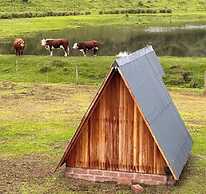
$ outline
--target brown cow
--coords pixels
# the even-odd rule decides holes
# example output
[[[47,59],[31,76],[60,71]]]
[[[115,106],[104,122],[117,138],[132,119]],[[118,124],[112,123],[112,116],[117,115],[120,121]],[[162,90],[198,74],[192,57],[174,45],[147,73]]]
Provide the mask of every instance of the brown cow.
[[[57,49],[59,48],[64,50],[65,54],[65,56],[68,56],[69,54],[69,41],[66,39],[42,39],[41,41],[41,45],[43,46],[50,51],[50,56],[53,56],[53,49]]]
[[[93,53],[96,57],[97,51],[98,51],[101,44],[101,43],[95,40],[88,40],[90,41],[85,41],[77,43],[74,43],[73,48],[73,49],[77,49],[81,51],[82,52],[84,56],[86,56],[86,52],[90,50],[93,50]]]
[[[15,49],[16,56],[20,56],[24,54],[23,53],[25,46],[25,41],[21,38],[16,38],[13,44],[13,48]]]

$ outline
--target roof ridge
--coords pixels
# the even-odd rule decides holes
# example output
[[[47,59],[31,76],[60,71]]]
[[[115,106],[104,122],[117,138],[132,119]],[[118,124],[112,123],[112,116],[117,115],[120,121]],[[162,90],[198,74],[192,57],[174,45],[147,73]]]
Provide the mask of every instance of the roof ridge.
[[[118,66],[120,66],[125,65],[134,61],[141,57],[145,56],[151,52],[154,52],[154,50],[152,46],[150,45],[148,45],[148,46],[134,52],[129,54],[128,56],[121,57],[116,59],[115,61],[117,62]]]

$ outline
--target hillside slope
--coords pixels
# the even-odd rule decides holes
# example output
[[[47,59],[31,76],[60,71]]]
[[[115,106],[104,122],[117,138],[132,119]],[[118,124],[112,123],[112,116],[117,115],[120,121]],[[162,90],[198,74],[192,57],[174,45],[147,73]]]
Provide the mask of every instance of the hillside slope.
[[[160,9],[163,8],[171,8],[175,12],[197,12],[206,10],[206,4],[205,0],[192,0],[188,1],[184,0],[131,0],[112,0],[114,1],[106,0],[51,0],[30,0],[26,3],[27,0],[0,0],[0,12],[7,12],[30,11],[49,11],[51,10],[55,11],[76,10],[74,11],[90,10],[94,12],[102,10],[109,10],[115,8],[154,8]]]

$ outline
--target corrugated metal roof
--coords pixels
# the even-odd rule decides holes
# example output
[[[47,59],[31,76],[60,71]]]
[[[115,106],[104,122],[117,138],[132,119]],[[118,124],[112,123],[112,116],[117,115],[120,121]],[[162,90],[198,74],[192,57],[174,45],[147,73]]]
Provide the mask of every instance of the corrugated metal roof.
[[[187,160],[192,146],[192,141],[187,129],[186,128],[163,82],[162,77],[164,74],[162,67],[159,62],[159,60],[151,46],[149,46],[133,53],[125,57],[117,58],[116,63],[117,67],[123,76],[135,97],[137,102],[142,110],[147,121],[151,128],[153,135],[158,143],[158,144],[164,155],[175,178],[178,179]]]

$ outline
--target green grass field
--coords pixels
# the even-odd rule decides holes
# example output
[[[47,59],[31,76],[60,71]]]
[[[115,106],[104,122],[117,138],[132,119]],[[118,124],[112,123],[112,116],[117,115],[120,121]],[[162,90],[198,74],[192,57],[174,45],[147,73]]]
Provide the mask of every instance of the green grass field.
[[[206,24],[206,13],[190,14],[185,13],[183,14],[163,14],[147,15],[149,14],[131,15],[128,16],[124,15],[100,15],[78,16],[63,16],[55,17],[33,18],[11,19],[0,19],[0,39],[11,37],[23,36],[42,31],[57,30],[81,27],[84,26],[88,26],[111,25],[122,26],[129,25],[134,27],[161,26],[173,26],[171,25],[177,26],[187,24]]]
[[[38,194],[43,193],[58,194],[56,193],[73,194],[91,194],[96,193],[103,194],[131,194],[130,188],[126,186],[122,186],[109,183],[105,184],[94,184],[89,182],[70,179],[63,177],[64,167],[54,174],[53,171],[62,155],[67,142],[76,129],[81,118],[97,90],[97,86],[86,85],[60,84],[18,83],[8,81],[0,81],[0,99],[1,99],[0,112],[0,193],[15,193],[28,194],[33,193]],[[145,193],[162,194],[203,194],[206,188],[205,184],[206,174],[206,108],[206,104],[205,97],[201,94],[203,90],[197,89],[185,89],[171,88],[171,94],[193,138],[193,145],[192,154],[179,182],[173,187],[162,186],[154,187],[144,186]]]
[[[107,56],[89,57],[70,57],[66,58],[62,57],[34,56],[28,56],[18,57],[10,55],[0,55],[0,80],[7,80],[16,82],[37,83],[65,83],[74,84],[77,82],[80,84],[100,84],[103,79],[108,71],[115,58]],[[161,57],[161,62],[165,70],[166,75],[165,78],[165,83],[169,86],[174,86],[196,88],[202,88],[204,84],[204,73],[206,70],[206,58],[190,57],[187,58],[183,57]],[[78,81],[76,78],[76,66],[78,71]]]
[[[139,0],[133,1],[129,0],[117,0],[113,1],[105,0],[107,1],[101,0],[97,0],[93,1],[89,0],[69,0],[71,1],[65,0],[53,0],[52,2],[49,0],[31,0],[27,3],[25,3],[21,0],[9,1],[11,0],[0,0],[0,11],[4,12],[5,11],[11,11],[15,12],[22,11],[43,11],[56,10],[60,11],[65,10],[90,10],[94,11],[107,9],[122,8],[136,8],[140,7],[147,8],[165,8],[165,7],[173,9],[176,12],[190,12],[205,11],[206,7],[204,0],[193,0],[189,1],[181,0],[169,0],[171,1],[163,0],[157,0],[159,1],[151,0]]]
[[[54,194],[58,193],[79,194],[107,193],[114,194],[131,194],[130,188],[126,186],[116,185],[111,183],[107,184],[94,184],[89,182],[70,179],[64,177],[64,168],[61,168],[57,173],[53,174],[53,171],[62,155],[67,142],[72,136],[79,123],[81,118],[88,106],[109,69],[115,57],[65,57],[29,56],[18,57],[11,55],[0,55],[0,62],[0,169],[0,193],[15,193],[28,194],[33,193],[37,194],[44,193]],[[165,81],[170,90],[172,96],[193,138],[193,145],[192,154],[179,182],[173,187],[160,186],[156,187],[144,186],[146,193],[163,194],[167,193],[182,194],[203,194],[205,190],[206,168],[206,108],[206,102],[203,93],[203,89],[191,88],[192,87],[203,87],[203,74],[206,69],[206,58],[161,57],[161,61],[166,73]],[[76,78],[76,67],[78,71],[78,81]]]

